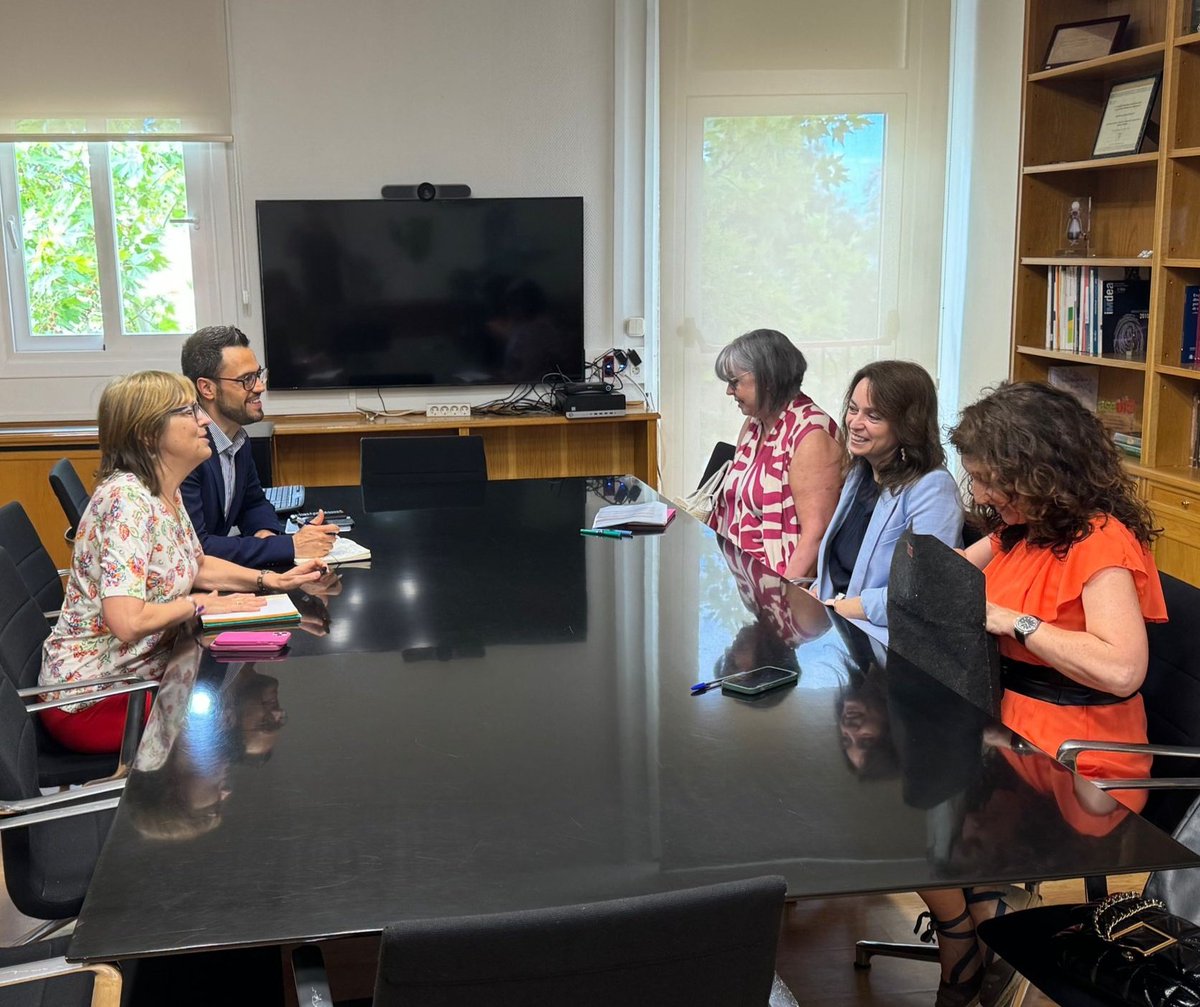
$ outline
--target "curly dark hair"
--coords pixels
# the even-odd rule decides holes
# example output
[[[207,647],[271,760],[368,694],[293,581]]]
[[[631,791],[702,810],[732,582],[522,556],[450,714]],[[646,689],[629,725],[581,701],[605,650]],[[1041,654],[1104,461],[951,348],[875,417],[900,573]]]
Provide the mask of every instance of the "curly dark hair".
[[[1094,518],[1108,514],[1120,520],[1143,545],[1148,547],[1159,532],[1150,509],[1137,497],[1134,479],[1123,470],[1121,455],[1099,418],[1082,405],[1072,393],[1037,382],[1005,382],[963,410],[958,424],[950,431],[950,440],[963,457],[989,471],[989,483],[999,492],[1018,500],[1027,520],[1023,525],[1006,525],[993,505],[970,502],[972,521],[988,534],[998,534],[1005,552],[1024,540],[1035,546],[1051,548],[1056,556],[1063,557],[1072,545],[1089,536]]]

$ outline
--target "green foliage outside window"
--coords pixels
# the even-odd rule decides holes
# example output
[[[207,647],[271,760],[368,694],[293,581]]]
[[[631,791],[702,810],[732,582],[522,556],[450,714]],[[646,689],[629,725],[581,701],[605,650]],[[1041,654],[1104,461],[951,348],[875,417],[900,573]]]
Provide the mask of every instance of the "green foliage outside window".
[[[36,335],[97,333],[103,330],[88,146],[83,142],[35,142],[15,144],[15,150],[32,333]],[[118,263],[122,292],[123,331],[149,333],[179,331],[174,300],[152,281],[171,265],[166,249],[170,217],[186,216],[186,192],[181,144],[129,141],[109,144]]]
[[[715,346],[758,324],[781,328],[797,343],[874,338],[878,308],[881,226],[881,176],[885,120],[884,115],[828,114],[706,117],[703,134],[701,293],[705,328]]]

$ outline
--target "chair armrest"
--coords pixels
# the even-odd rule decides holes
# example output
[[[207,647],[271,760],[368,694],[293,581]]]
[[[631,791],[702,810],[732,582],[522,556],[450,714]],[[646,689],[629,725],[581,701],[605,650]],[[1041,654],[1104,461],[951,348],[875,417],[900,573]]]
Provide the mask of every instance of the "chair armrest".
[[[102,963],[90,964],[69,962],[62,956],[27,963],[0,968],[0,988],[8,987],[32,982],[40,982],[59,977],[87,972],[93,973],[94,981],[91,1003],[92,1007],[119,1007],[123,980],[118,966]]]
[[[121,798],[113,797],[100,800],[24,813],[7,818],[0,817],[0,832],[19,828],[23,828],[51,821],[87,814],[92,814],[117,808]]]
[[[136,682],[114,686],[105,690],[95,698],[100,699],[158,687],[159,682],[155,680],[141,680]],[[69,697],[56,700],[27,704],[26,711],[33,712],[48,709],[60,708],[65,706],[88,701],[88,697]],[[59,687],[55,686],[42,691],[59,691]]]
[[[1056,759],[1074,772],[1078,756],[1081,752],[1092,751],[1119,753],[1146,754],[1188,758],[1200,758],[1200,748],[1185,746],[1172,746],[1068,739],[1061,744],[1056,755]]]
[[[91,797],[97,794],[122,790],[127,782],[124,778],[92,782],[69,789],[15,801],[0,800],[0,816],[11,816],[58,806]]]
[[[55,684],[51,686],[45,686],[41,685],[17,690],[19,696],[23,699],[37,696],[49,692],[65,692],[92,688],[99,686],[137,681],[141,680],[158,685],[158,680],[145,679],[133,672],[96,678],[72,683]],[[81,700],[76,699],[69,702],[77,702]]]
[[[330,988],[321,950],[316,944],[303,944],[293,948],[291,955],[294,979],[298,1003],[302,1005],[333,1004]]]

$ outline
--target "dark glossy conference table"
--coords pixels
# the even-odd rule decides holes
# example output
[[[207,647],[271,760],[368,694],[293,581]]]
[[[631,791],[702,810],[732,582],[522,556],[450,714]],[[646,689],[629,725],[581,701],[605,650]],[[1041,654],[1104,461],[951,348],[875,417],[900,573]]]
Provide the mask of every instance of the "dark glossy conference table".
[[[799,898],[1064,877],[1194,864],[1198,858],[1135,815],[1110,812],[1099,792],[1035,750],[1013,751],[1010,733],[920,669],[888,670],[888,656],[820,604],[731,549],[700,523],[682,514],[663,532],[619,540],[580,537],[598,506],[653,492],[628,479],[495,482],[423,499],[344,488],[311,492],[311,502],[343,507],[359,520],[350,537],[374,550],[370,569],[344,568],[339,593],[299,599],[306,620],[284,660],[221,663],[187,640],[176,651],[72,940],[71,958],[97,960],[378,932],[389,920],[564,905],[779,872]],[[799,684],[748,701],[714,691],[693,698],[692,683],[761,664],[799,667]]]

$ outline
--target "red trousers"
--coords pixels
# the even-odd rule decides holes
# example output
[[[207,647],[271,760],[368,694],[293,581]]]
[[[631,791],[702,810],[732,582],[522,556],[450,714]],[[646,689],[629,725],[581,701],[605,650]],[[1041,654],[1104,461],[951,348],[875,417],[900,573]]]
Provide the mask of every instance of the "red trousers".
[[[63,746],[77,752],[94,754],[119,752],[122,742],[129,696],[122,694],[99,700],[77,713],[69,713],[59,709],[50,709],[39,712],[42,722],[48,733]],[[143,718],[149,715],[152,704],[152,692],[148,689],[144,694]]]

